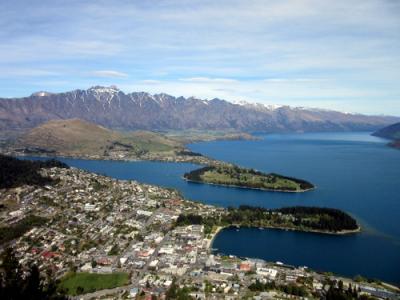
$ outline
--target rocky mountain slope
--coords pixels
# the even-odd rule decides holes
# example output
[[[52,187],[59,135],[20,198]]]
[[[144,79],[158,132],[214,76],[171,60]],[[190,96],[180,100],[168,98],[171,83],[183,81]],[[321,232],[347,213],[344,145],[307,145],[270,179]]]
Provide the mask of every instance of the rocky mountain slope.
[[[236,104],[220,99],[204,100],[193,98],[175,97],[165,94],[159,94],[153,95],[142,92],[126,94],[114,87],[103,87],[98,86],[85,90],[76,90],[68,92],[55,94],[43,92],[39,92],[24,98],[0,99],[0,130],[4,132],[26,130],[51,120],[77,118],[98,124],[112,129],[133,130],[139,129],[154,130],[180,130],[184,129],[215,130],[259,131],[264,132],[323,131],[367,130],[374,130],[392,123],[400,121],[399,117],[377,116],[368,116],[357,114],[349,114],[335,111],[289,107],[284,105],[280,107],[246,103]]]

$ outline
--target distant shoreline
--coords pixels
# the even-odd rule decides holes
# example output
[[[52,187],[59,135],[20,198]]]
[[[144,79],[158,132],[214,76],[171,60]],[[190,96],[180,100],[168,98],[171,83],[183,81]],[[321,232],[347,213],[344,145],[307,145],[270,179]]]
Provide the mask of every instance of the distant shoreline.
[[[8,155],[16,157],[34,157],[48,159],[55,159],[59,158],[66,159],[75,159],[93,161],[102,161],[125,162],[162,162],[169,163],[167,162],[174,163],[188,163],[200,165],[205,165],[205,162],[196,161],[196,160],[191,161],[191,160],[184,161],[172,159],[157,159],[135,158],[126,158],[104,157],[96,157],[86,156],[74,155],[58,154],[54,155],[42,154],[32,153],[6,152],[0,152],[0,153],[4,155]],[[209,161],[213,161],[215,160],[202,156],[201,157]]]
[[[359,225],[357,229],[351,230],[332,231],[328,231],[313,229],[303,229],[286,227],[274,226],[273,225],[267,226],[258,226],[260,227],[254,226],[241,226],[243,225],[237,227],[242,228],[253,228],[257,229],[261,228],[266,229],[274,229],[288,231],[306,232],[311,233],[316,233],[334,235],[339,235],[355,234],[361,232],[361,228]],[[224,228],[235,227],[235,225],[231,225]]]

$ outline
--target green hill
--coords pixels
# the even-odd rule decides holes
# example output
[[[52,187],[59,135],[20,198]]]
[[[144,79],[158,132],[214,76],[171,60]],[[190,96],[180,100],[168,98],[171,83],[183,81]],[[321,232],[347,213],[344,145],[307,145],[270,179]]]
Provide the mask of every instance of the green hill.
[[[39,126],[31,130],[16,141],[14,148],[29,153],[49,154],[75,156],[121,156],[136,157],[151,152],[165,152],[184,149],[180,143],[156,133],[146,131],[124,132],[114,131],[101,126],[78,119],[70,119],[68,120],[53,120]]]

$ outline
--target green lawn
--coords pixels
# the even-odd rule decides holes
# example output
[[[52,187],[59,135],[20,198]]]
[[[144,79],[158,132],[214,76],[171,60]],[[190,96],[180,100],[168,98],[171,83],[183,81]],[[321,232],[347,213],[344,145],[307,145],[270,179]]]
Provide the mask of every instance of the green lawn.
[[[58,287],[66,290],[67,294],[75,296],[76,295],[88,293],[104,289],[108,289],[129,284],[129,275],[126,273],[99,274],[88,273],[82,272],[84,273],[70,273],[63,277]]]
[[[219,165],[217,166],[207,166],[184,174],[184,177],[188,180],[213,184],[226,185],[260,189],[264,189],[284,191],[299,191],[308,190],[314,188],[312,184],[304,180],[288,177],[273,173],[268,173],[270,174],[260,172],[253,169],[243,168],[233,165]]]
[[[241,169],[241,172],[233,173],[224,173],[225,169],[217,169],[210,171],[208,171],[201,175],[201,178],[206,182],[218,184],[236,185],[243,186],[258,188],[275,189],[280,189],[299,190],[301,189],[299,184],[295,182],[290,180],[269,175],[255,175],[248,172],[247,173],[245,169]]]

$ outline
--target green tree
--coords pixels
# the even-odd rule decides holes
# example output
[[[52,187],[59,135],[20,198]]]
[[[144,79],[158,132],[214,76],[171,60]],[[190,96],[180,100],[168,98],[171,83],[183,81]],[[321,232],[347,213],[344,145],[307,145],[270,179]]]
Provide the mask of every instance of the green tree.
[[[176,283],[175,279],[174,279],[171,285],[166,294],[166,300],[188,300],[193,299],[189,294],[190,290],[186,287],[180,289]]]
[[[21,265],[18,262],[12,249],[8,247],[3,254],[0,276],[0,299],[15,300],[19,299],[42,300],[58,300],[69,299],[62,294],[62,291],[57,291],[55,282],[50,278],[45,281],[42,277],[36,265],[31,266],[28,271],[28,275],[23,276]]]

